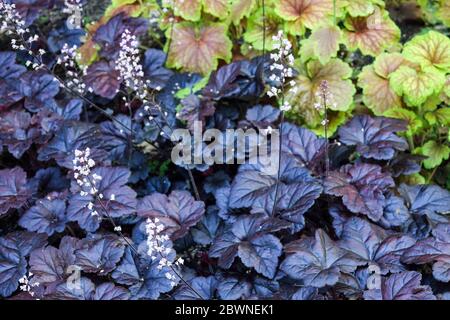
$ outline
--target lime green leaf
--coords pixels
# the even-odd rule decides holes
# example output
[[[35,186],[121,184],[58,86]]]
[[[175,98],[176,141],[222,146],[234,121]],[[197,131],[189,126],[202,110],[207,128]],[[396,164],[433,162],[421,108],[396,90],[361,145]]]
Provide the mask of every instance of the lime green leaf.
[[[353,17],[363,16],[363,17],[367,16],[371,14],[375,11],[375,4],[382,6],[384,6],[384,2],[380,0],[350,0],[349,2],[348,0],[348,4],[346,7],[348,13]]]
[[[303,35],[307,29],[313,29],[318,24],[323,23],[327,20],[331,21],[331,17],[333,13],[333,0],[280,0],[276,2],[275,11],[281,18],[287,21],[286,26],[286,31],[293,35]]]
[[[328,137],[332,136],[342,124],[344,124],[348,119],[348,114],[345,112],[334,112],[332,111],[328,113],[328,118],[327,133]],[[323,137],[325,136],[325,127],[321,124],[320,124],[316,127],[310,129],[315,133]]]
[[[397,53],[383,53],[377,57],[373,65],[365,66],[359,75],[358,80],[358,86],[363,89],[363,103],[377,115],[381,115],[388,109],[402,107],[401,97],[395,93],[390,86],[389,81],[389,75],[400,67],[405,61],[401,54]]]
[[[435,110],[436,111],[426,113],[425,116],[426,120],[428,121],[431,126],[438,124],[442,126],[450,126],[450,107],[445,107]]]
[[[184,19],[192,21],[199,21],[201,17],[202,0],[173,0],[173,4],[172,7],[174,11],[175,15],[180,16]]]
[[[230,12],[231,20],[234,24],[238,24],[243,17],[249,17],[255,7],[256,1],[257,0],[231,0],[231,5]]]
[[[450,152],[450,148],[446,145],[437,143],[436,141],[428,141],[421,147],[416,149],[416,153],[417,152],[427,157],[423,162],[425,168],[430,169],[434,168],[440,165],[443,160],[448,160]]]
[[[204,11],[218,18],[223,19],[227,18],[229,8],[228,4],[228,0],[203,0],[203,3]]]
[[[259,50],[263,50],[264,40],[264,33],[263,12],[262,8],[260,8],[250,16],[247,22],[247,29],[243,36],[244,40],[252,45],[255,49]],[[278,31],[282,29],[283,22],[274,12],[274,10],[268,7],[265,12],[266,16],[265,23],[266,27],[265,38],[265,46],[268,51],[272,50],[274,43],[272,37],[276,35]]]
[[[301,72],[295,80],[295,84],[296,92],[289,91],[285,97],[290,103],[299,113],[304,119],[310,127],[315,127],[322,119],[321,113],[313,107],[316,100],[316,94],[320,85],[323,80],[328,80],[329,90],[332,94],[334,103],[328,106],[329,109],[337,111],[346,111],[351,107],[356,90],[350,79],[352,71],[347,63],[335,58],[330,60],[327,64],[323,65],[318,60],[312,60],[305,65],[300,65],[296,68]]]
[[[426,184],[426,180],[425,177],[424,177],[418,173],[415,173],[415,174],[404,176],[401,178],[401,182],[404,183],[411,185],[415,185]]]
[[[395,44],[400,38],[400,30],[390,18],[388,12],[376,7],[374,13],[367,17],[348,17],[344,23],[346,29],[344,31],[344,42],[350,50],[360,49],[363,54],[368,55],[376,56],[383,52],[386,48]]]
[[[187,22],[175,24],[173,32],[173,38],[171,42],[167,64],[169,67],[182,68],[186,71],[193,72],[197,72],[205,75],[217,68],[218,60],[222,59],[229,62],[231,58],[232,43],[226,34],[226,27],[221,24],[207,24],[198,26],[193,23]],[[165,33],[171,34],[170,29]]]
[[[435,31],[429,31],[427,34],[415,36],[411,41],[406,43],[403,52],[405,58],[411,61],[419,64],[423,67],[428,67],[432,66],[445,73],[450,72],[450,40],[447,36]]]
[[[409,106],[419,106],[425,102],[432,94],[439,93],[443,87],[445,82],[445,76],[434,68],[430,67],[421,70],[417,70],[408,66],[402,66],[390,75],[390,84],[393,90],[399,95],[404,95],[405,101]]]
[[[450,27],[450,1],[446,0],[440,0],[439,8],[437,14],[438,18],[448,27]]]

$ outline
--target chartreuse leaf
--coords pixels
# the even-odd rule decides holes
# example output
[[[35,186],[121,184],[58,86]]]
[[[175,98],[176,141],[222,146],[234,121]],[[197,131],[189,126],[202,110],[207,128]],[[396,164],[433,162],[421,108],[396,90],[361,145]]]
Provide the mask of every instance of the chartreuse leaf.
[[[201,16],[202,0],[174,0],[172,6],[176,15],[181,17],[186,20],[195,21],[199,21]]]
[[[447,26],[450,27],[450,2],[447,0],[440,0],[439,8],[437,14],[437,15],[442,22]]]
[[[133,17],[137,17],[142,15],[146,15],[152,10],[158,10],[159,7],[155,0],[147,0],[143,1],[137,0],[112,0],[110,4],[105,11],[105,15],[104,16],[108,18],[114,16],[118,10],[125,12],[127,12],[129,16]]]
[[[344,42],[349,49],[352,50],[360,49],[363,54],[368,55],[376,56],[383,52],[387,48],[397,43],[400,38],[400,30],[390,18],[388,12],[376,7],[374,12],[367,17],[348,17],[344,22],[345,27],[344,34]]]
[[[440,165],[443,161],[449,158],[450,151],[450,147],[445,144],[441,144],[433,140],[426,142],[422,147],[415,149],[416,152],[427,157],[423,162],[424,167],[427,169],[431,169],[436,167]]]
[[[363,16],[363,17],[367,16],[371,14],[375,11],[376,5],[383,6],[384,6],[384,2],[380,0],[352,0],[347,2],[346,9],[350,16],[355,17]]]
[[[411,106],[419,106],[425,102],[430,96],[441,91],[445,83],[445,77],[443,73],[438,71],[432,67],[427,67],[420,70],[407,66],[400,66],[395,72],[390,75],[390,84],[392,88],[397,94],[401,96],[403,95],[407,104]]]
[[[225,25],[215,23],[203,24],[198,26],[190,22],[182,22],[174,26],[173,33],[168,29],[168,33],[174,35],[169,49],[166,45],[166,49],[169,53],[167,63],[168,67],[181,68],[186,71],[207,74],[217,68],[218,60],[222,59],[228,62],[231,58],[231,52],[232,44],[226,33],[226,29]]]
[[[419,64],[423,67],[433,67],[445,73],[450,72],[450,38],[436,31],[429,31],[428,33],[421,35],[415,36],[412,40],[405,44],[403,51],[403,54],[406,59]]]
[[[186,20],[195,21],[199,21],[201,17],[202,7],[204,11],[218,18],[225,18],[228,13],[228,9],[229,5],[227,0],[174,0],[172,6],[176,15],[181,17]]]
[[[274,42],[272,37],[277,34],[279,30],[283,28],[283,20],[277,16],[272,8],[267,7],[265,11],[265,20],[266,32],[264,33],[264,21],[263,10],[264,9],[260,8],[250,16],[247,22],[247,29],[243,36],[245,42],[250,43],[255,49],[259,50],[263,50],[264,45],[266,50],[272,50]],[[265,42],[264,39],[264,35],[265,33]]]
[[[311,127],[315,127],[321,120],[322,118],[318,110],[314,106],[316,99],[316,93],[322,81],[328,80],[329,90],[333,97],[333,103],[327,107],[335,111],[346,111],[351,107],[354,94],[356,90],[350,79],[352,72],[351,68],[344,62],[333,57],[327,64],[323,65],[318,61],[312,60],[305,65],[301,64],[297,61],[297,68],[301,73],[294,79],[297,92],[289,92],[286,98],[292,105],[296,107],[304,119]]]
[[[256,3],[256,0],[230,0],[231,7],[230,8],[230,14],[231,20],[234,24],[238,24],[240,20],[244,17],[250,17],[251,12],[252,12],[255,7]]]
[[[280,0],[276,2],[275,9],[277,15],[286,21],[286,31],[293,35],[303,35],[307,29],[313,29],[318,23],[322,23],[326,20],[330,21],[333,13],[333,0]]]
[[[377,115],[381,115],[386,111],[394,108],[398,108],[402,106],[402,102],[401,98],[390,86],[389,79],[389,75],[396,70],[402,65],[406,63],[401,54],[397,53],[383,53],[378,56],[373,64],[364,67],[358,77],[358,86],[363,89],[363,103]]]
[[[425,114],[425,118],[428,122],[429,124],[433,126],[437,124],[447,127],[450,126],[450,108],[448,107],[444,107],[446,108],[441,108],[436,110],[432,112],[429,112]]]
[[[203,5],[204,11],[218,18],[219,18],[223,19],[227,17],[229,8],[228,0],[203,0]]]

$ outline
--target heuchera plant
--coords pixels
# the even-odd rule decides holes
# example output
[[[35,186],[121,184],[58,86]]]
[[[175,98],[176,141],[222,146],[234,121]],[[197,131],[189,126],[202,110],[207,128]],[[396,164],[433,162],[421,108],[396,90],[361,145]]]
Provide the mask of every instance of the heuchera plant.
[[[420,1],[414,16],[426,27],[411,32],[392,1],[294,0],[112,0],[104,11],[96,1],[74,0],[0,0],[0,256],[0,297],[7,299],[109,300],[174,299],[410,300],[448,299],[450,295],[450,171],[448,161],[450,153],[450,50],[448,1]],[[279,167],[272,173],[259,163],[225,164],[196,163],[177,165],[171,161],[172,134],[177,128],[194,132],[199,122],[205,130],[256,129],[277,136]],[[231,161],[242,155],[232,153]],[[222,140],[220,147],[230,147]]]

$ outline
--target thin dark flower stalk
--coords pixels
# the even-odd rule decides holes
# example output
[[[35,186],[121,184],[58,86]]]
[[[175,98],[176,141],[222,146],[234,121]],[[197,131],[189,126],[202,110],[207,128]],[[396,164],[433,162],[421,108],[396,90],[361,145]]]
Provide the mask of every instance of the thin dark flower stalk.
[[[274,200],[271,214],[274,215],[276,210],[278,195],[279,183],[281,176],[282,146],[283,126],[285,111],[291,110],[291,106],[285,99],[284,91],[285,93],[287,79],[293,77],[293,71],[292,67],[294,63],[294,58],[291,52],[292,46],[288,39],[284,38],[283,32],[279,31],[277,35],[272,38],[275,42],[274,47],[275,52],[270,55],[273,62],[269,69],[273,72],[269,78],[270,81],[280,84],[278,86],[273,85],[267,93],[269,97],[273,97],[280,98],[281,102],[280,108],[281,112],[279,131],[279,135],[278,166]],[[295,81],[291,80],[288,84],[291,86],[290,91],[295,91]]]
[[[324,127],[325,149],[325,177],[327,177],[329,173],[330,169],[329,149],[328,132],[328,127],[329,123],[328,116],[328,106],[332,100],[332,95],[329,89],[328,81],[324,80],[320,83],[318,94],[320,100],[318,104],[315,105],[316,109],[323,109],[324,114],[323,119],[321,123]]]

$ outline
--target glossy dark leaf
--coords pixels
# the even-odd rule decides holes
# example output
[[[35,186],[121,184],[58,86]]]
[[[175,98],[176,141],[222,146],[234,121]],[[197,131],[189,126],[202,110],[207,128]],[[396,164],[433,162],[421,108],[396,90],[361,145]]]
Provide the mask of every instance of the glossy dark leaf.
[[[38,234],[30,232],[12,232],[5,236],[0,238],[0,296],[7,297],[13,293],[18,287],[20,278],[25,275],[27,268],[27,256],[35,249],[44,246],[46,242],[46,236],[42,234]]]
[[[360,260],[370,265],[378,265],[382,274],[400,272],[406,269],[400,261],[402,254],[409,248],[414,245],[415,241],[411,236],[396,234],[389,235],[382,229],[362,219],[354,217],[346,221],[343,227],[343,231],[341,237],[341,247],[355,254],[356,259]]]
[[[96,43],[100,45],[102,49],[101,49],[100,53],[102,57],[113,60],[117,58],[118,53],[120,49],[120,41],[123,33],[126,29],[132,34],[138,36],[145,34],[148,28],[148,20],[140,18],[127,17],[125,13],[119,13],[113,17],[105,24],[100,26],[95,33],[93,39]]]
[[[56,199],[52,196],[48,196],[48,198],[38,200],[35,205],[25,212],[25,214],[19,219],[19,225],[28,230],[47,234],[50,236],[54,233],[58,233],[64,231],[67,222],[66,211],[66,205],[65,201],[57,198]]]
[[[421,185],[411,186],[403,184],[398,188],[401,195],[406,201],[409,209],[411,213],[430,215],[434,213],[450,213],[450,192],[436,185]]]
[[[84,150],[89,147],[91,150],[91,156],[97,163],[104,159],[106,155],[105,151],[100,149],[104,142],[102,141],[98,126],[96,125],[79,122],[66,122],[64,126],[56,133],[54,138],[47,144],[41,148],[38,156],[38,160],[43,161],[47,161],[54,158],[60,166],[71,169],[73,168],[74,153],[76,149],[80,150]]]
[[[0,53],[0,79],[9,80],[17,79],[17,78],[25,72],[26,72],[26,68],[22,65],[16,64],[16,52],[4,51]]]
[[[128,286],[133,299],[157,299],[161,294],[170,291],[173,287],[170,279],[169,281],[165,274],[171,270],[167,267],[163,267],[162,269],[158,269],[158,260],[153,261],[149,258],[141,257],[134,257],[130,249],[127,248],[124,256],[121,262],[117,267],[112,274],[113,279],[118,283]]]
[[[407,128],[407,123],[401,120],[381,117],[370,117],[365,114],[360,116],[356,116],[345,125],[340,128],[338,132],[340,141],[347,145],[355,145],[357,150],[364,158],[372,158],[380,160],[385,160],[392,159],[396,150],[403,151],[409,148],[405,139],[396,135],[396,132],[405,131]]]
[[[146,218],[159,218],[161,222],[165,227],[165,233],[169,235],[174,240],[183,237],[189,230],[193,226],[201,219],[205,211],[205,206],[203,202],[197,201],[186,191],[174,191],[168,196],[157,193],[145,197],[139,202],[137,211],[139,216]]]
[[[111,62],[109,63],[103,60],[95,63],[90,66],[87,70],[86,74],[83,78],[84,82],[88,88],[92,88],[94,93],[108,99],[113,99],[116,95],[120,87],[121,80],[120,79],[120,72],[115,69],[115,65]]]
[[[211,246],[209,256],[219,258],[219,265],[224,268],[229,268],[236,256],[239,256],[242,262],[249,268],[255,268],[256,271],[269,278],[274,278],[278,263],[278,258],[281,254],[282,246],[278,238],[270,234],[265,233],[264,226],[266,219],[258,215],[252,215],[250,216],[243,216],[239,217],[232,227],[217,238]]]
[[[16,167],[12,169],[8,169],[0,170],[0,215],[7,213],[9,209],[14,208],[21,208],[31,195],[31,191],[27,188],[26,181],[27,183],[27,178],[26,174],[23,169],[19,167]]]
[[[114,270],[117,264],[123,256],[125,248],[124,241],[115,236],[109,235],[104,236],[103,235],[95,239],[84,239],[80,242],[79,247],[75,252],[76,262],[77,266],[81,267],[84,272],[96,273],[100,275],[104,275]]]
[[[381,171],[381,167],[370,164],[355,164],[342,166],[340,171],[333,171],[325,178],[325,193],[336,196],[342,197],[343,203],[351,212],[364,214],[374,221],[378,221],[382,217],[385,204],[385,198],[384,193],[390,187],[394,186],[394,182],[390,175]]]
[[[333,285],[337,283],[341,273],[349,273],[355,270],[359,263],[350,253],[345,250],[340,248],[336,243],[332,241],[329,237],[322,229],[316,231],[314,239],[306,238],[297,243],[293,254],[288,255],[286,259],[281,263],[280,269],[293,279],[303,280],[305,285],[320,288],[329,285]]]
[[[92,232],[98,229],[102,217],[106,217],[105,209],[111,218],[118,218],[127,216],[135,212],[136,208],[136,194],[134,190],[127,186],[130,173],[129,169],[118,167],[97,167],[92,170],[92,174],[97,174],[103,178],[96,185],[98,190],[103,196],[102,200],[93,197],[89,192],[89,189],[83,190],[90,194],[86,195],[80,195],[80,187],[73,181],[71,189],[74,195],[69,199],[69,203],[67,211],[67,216],[70,221],[77,221],[80,226],[84,229]],[[89,201],[93,203],[93,209],[89,210],[88,205]],[[98,216],[92,214],[93,210],[97,211]],[[113,194],[115,199],[111,200]]]
[[[189,281],[190,286],[195,290],[195,293],[192,289],[185,285],[180,286],[173,295],[174,300],[199,300],[200,298],[198,295],[199,293],[203,300],[209,300],[214,299],[216,290],[218,285],[219,285],[219,281],[213,276],[207,277],[197,277]]]
[[[150,88],[160,90],[165,87],[169,79],[172,77],[173,73],[172,71],[164,67],[166,60],[166,55],[163,51],[155,49],[148,49],[145,53],[143,68],[145,75],[148,80],[148,84]]]
[[[433,263],[433,276],[438,280],[444,282],[450,282],[450,224],[439,224],[433,231],[433,236],[419,241],[405,252],[402,257],[402,261],[406,263],[420,264],[429,263]]]
[[[364,292],[364,296],[365,300],[437,300],[430,287],[426,285],[421,285],[421,279],[422,277],[420,273],[411,271],[404,271],[406,272],[397,273],[392,275],[387,278],[383,278],[381,282],[381,289],[372,289]]]
[[[59,84],[52,75],[46,73],[42,71],[30,71],[21,76],[20,79],[19,91],[25,98],[24,106],[31,112],[36,112],[45,107],[50,106],[55,103],[54,98],[59,92]]]

